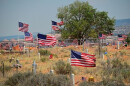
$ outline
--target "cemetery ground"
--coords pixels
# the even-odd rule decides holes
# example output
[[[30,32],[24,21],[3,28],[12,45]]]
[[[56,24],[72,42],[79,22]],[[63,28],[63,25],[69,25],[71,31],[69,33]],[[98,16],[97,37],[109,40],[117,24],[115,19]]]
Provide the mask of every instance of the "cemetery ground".
[[[32,65],[34,60],[37,64],[36,73],[39,73],[48,74],[52,68],[54,70],[54,68],[55,64],[60,60],[64,61],[65,63],[69,63],[70,53],[71,55],[70,51],[71,49],[77,51],[81,52],[86,52],[86,49],[88,49],[88,53],[96,55],[96,67],[82,67],[72,66],[74,75],[75,82],[75,86],[77,86],[81,83],[83,82],[82,77],[86,78],[87,83],[90,77],[94,77],[94,82],[99,82],[103,80],[105,76],[106,79],[106,75],[105,73],[110,70],[109,67],[113,68],[115,66],[110,66],[116,64],[118,67],[121,63],[124,64],[126,63],[128,67],[126,68],[129,70],[126,76],[122,79],[124,84],[126,85],[130,85],[130,50],[130,46],[124,47],[120,47],[120,49],[116,49],[116,46],[104,46],[101,51],[103,53],[107,52],[108,53],[104,55],[104,59],[102,56],[99,58],[98,48],[97,46],[89,47],[84,47],[84,51],[83,50],[83,46],[68,46],[66,47],[60,47],[46,48],[42,48],[42,50],[46,50],[49,51],[49,54],[45,55],[40,55],[40,58],[38,55],[38,50],[29,51],[31,52],[29,53],[25,53],[21,54],[17,53],[9,53],[7,54],[3,52],[5,51],[1,51],[0,57],[0,61],[3,61],[5,67],[8,67],[8,69],[5,68],[4,75],[3,77],[2,68],[2,63],[0,63],[1,70],[0,73],[0,85],[4,85],[3,84],[9,77],[14,76],[12,75],[19,72],[21,73],[28,72],[32,72]],[[19,64],[21,64],[21,68],[16,69],[18,68],[13,67],[13,64],[16,64],[16,59],[20,60],[19,61]],[[53,54],[53,58],[49,59],[49,55],[50,53]],[[111,62],[113,59],[119,59],[118,61],[116,60],[115,63],[115,64]],[[119,70],[115,73],[117,73],[117,77],[118,75],[120,70]],[[57,75],[59,75],[58,74],[54,71],[54,74]],[[114,76],[112,72],[111,77]],[[11,58],[12,60],[13,61],[9,62]],[[69,74],[66,75],[69,76]],[[117,65],[116,63],[117,62]]]

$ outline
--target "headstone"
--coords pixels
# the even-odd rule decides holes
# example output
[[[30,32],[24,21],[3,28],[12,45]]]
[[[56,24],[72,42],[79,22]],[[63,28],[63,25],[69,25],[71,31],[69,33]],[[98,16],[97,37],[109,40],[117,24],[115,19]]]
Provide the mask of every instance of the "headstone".
[[[33,73],[36,74],[36,73],[37,63],[36,65],[35,61],[33,61],[32,68]]]
[[[54,70],[50,70],[50,74],[54,74]]]
[[[74,74],[71,74],[70,78],[72,81],[72,86],[75,86]]]
[[[19,64],[19,60],[17,58],[16,60],[16,64]]]
[[[88,49],[86,49],[86,53],[88,54]]]
[[[24,49],[24,54],[25,52],[25,45],[23,51]]]
[[[38,53],[38,56],[40,60],[40,53]]]

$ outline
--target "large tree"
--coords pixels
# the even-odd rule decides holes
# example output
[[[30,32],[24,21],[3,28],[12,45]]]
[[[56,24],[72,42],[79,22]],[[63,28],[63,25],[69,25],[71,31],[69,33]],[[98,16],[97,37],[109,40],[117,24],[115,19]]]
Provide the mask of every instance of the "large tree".
[[[64,26],[62,28],[61,32],[62,38],[66,39],[67,38],[76,39],[74,38],[78,39],[82,39],[80,40],[92,37],[93,38],[97,38],[99,33],[109,34],[110,33],[114,30],[114,25],[115,19],[113,18],[109,18],[107,14],[107,12],[100,12],[95,9],[90,5],[88,4],[90,3],[86,2],[75,1],[75,2],[67,6],[58,8],[58,18],[62,20],[63,22],[64,20]]]

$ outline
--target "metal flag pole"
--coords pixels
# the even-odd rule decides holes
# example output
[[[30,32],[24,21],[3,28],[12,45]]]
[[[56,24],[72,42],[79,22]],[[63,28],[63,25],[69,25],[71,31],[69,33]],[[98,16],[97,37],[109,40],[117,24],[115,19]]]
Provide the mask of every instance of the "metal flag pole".
[[[51,21],[51,36],[52,34],[52,19]]]
[[[19,42],[19,27],[18,29],[18,44]],[[19,26],[19,21],[18,23],[18,28]]]
[[[39,47],[38,38],[38,34],[37,37],[37,44],[38,54],[39,52]]]

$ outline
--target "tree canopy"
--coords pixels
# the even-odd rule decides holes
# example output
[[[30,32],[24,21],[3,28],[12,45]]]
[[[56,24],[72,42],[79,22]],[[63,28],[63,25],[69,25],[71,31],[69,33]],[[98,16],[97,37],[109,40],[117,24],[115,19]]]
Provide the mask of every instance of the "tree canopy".
[[[112,32],[114,29],[115,19],[113,18],[108,17],[108,13],[103,11],[102,12],[98,11],[91,6],[88,2],[84,2],[76,1],[75,2],[67,6],[62,7],[58,8],[58,15],[57,13],[58,19],[59,19],[63,21],[64,21],[64,25],[61,30],[61,34],[62,38],[67,39],[65,38],[78,39],[93,38],[97,38],[99,33],[107,34],[112,33]]]

